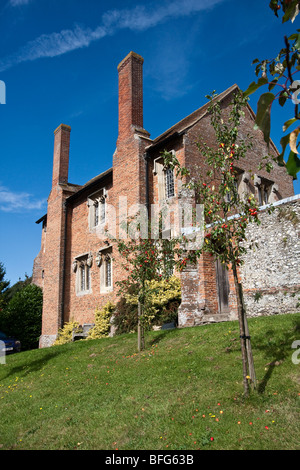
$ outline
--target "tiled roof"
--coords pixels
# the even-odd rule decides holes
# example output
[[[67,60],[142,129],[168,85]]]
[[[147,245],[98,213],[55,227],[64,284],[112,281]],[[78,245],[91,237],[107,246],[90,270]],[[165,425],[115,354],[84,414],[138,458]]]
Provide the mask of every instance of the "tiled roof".
[[[174,134],[179,134],[183,132],[192,126],[206,115],[210,104],[210,101],[183,119],[167,130],[162,134],[153,140],[152,144],[148,147],[149,149],[153,146],[158,144],[166,139],[170,136]],[[239,87],[235,84],[220,94],[214,99],[217,101],[221,101],[229,95],[236,89]]]

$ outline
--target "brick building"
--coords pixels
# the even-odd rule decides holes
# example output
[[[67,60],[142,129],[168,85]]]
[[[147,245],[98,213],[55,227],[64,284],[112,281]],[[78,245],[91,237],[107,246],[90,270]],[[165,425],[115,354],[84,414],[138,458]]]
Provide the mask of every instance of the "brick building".
[[[163,150],[173,151],[182,165],[189,167],[202,162],[196,143],[200,134],[208,144],[213,140],[213,132],[207,112],[208,105],[203,106],[153,140],[143,126],[143,58],[131,51],[118,66],[119,84],[119,129],[112,167],[81,186],[68,182],[69,149],[71,128],[63,123],[54,132],[54,149],[52,187],[48,200],[47,214],[36,222],[42,224],[41,250],[34,262],[33,282],[43,288],[44,296],[41,347],[52,344],[60,327],[67,321],[76,319],[80,324],[93,322],[95,307],[106,304],[108,300],[116,301],[115,282],[125,277],[113,246],[105,236],[104,228],[110,223],[118,230],[121,214],[120,206],[126,203],[128,210],[136,204],[150,205],[161,201],[176,202],[181,195],[181,187],[172,171],[164,168],[160,155]],[[181,273],[183,296],[179,317],[180,327],[202,323],[204,314],[212,321],[234,318],[236,311],[233,282],[230,274],[209,257],[203,256],[197,267],[188,267]],[[262,205],[268,202],[275,202],[293,195],[293,182],[283,167],[275,166],[271,173],[261,170],[252,181],[248,172],[253,168],[257,168],[261,159],[267,152],[261,131],[255,131],[255,146],[246,159],[240,163],[238,183],[242,191],[246,189],[260,199]],[[218,97],[225,114],[237,86],[233,85]],[[240,131],[253,134],[254,114],[249,106]],[[275,156],[278,150],[273,146],[271,150]]]

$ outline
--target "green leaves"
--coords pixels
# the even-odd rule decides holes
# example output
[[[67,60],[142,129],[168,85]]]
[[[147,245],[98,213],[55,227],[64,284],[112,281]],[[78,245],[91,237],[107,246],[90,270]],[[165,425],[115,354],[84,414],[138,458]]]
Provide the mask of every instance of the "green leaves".
[[[288,128],[291,125],[297,121],[297,119],[296,118],[292,118],[290,119],[284,123],[283,128],[283,132],[285,132]]]
[[[271,117],[270,113],[272,104],[276,96],[272,93],[268,92],[261,95],[259,99],[257,107],[257,111],[255,123],[255,127],[261,129],[264,135],[265,142],[269,145],[270,135],[270,131]]]
[[[293,131],[281,138],[280,143],[282,147],[282,152],[277,158],[278,164],[282,166],[286,166],[287,173],[295,178],[297,174],[300,170],[300,160],[296,153],[292,149],[296,150],[296,145],[297,147],[296,140],[298,134]],[[284,156],[286,149],[289,144],[291,149],[286,165],[284,161]],[[291,121],[293,121],[293,118],[285,123],[285,125]]]
[[[293,45],[293,49],[294,48],[298,50],[300,50],[300,34],[296,33],[292,35],[288,38],[290,41],[294,40],[295,41]],[[299,31],[298,29],[297,31]]]
[[[297,138],[300,131],[300,128],[298,128],[296,129],[290,133],[290,137],[289,141],[291,150],[292,152],[297,154],[298,153],[297,148]]]
[[[249,95],[253,93],[259,88],[262,86],[267,84],[268,82],[267,78],[261,77],[259,79],[257,83],[256,82],[252,82],[247,89],[243,94],[244,97],[248,97]],[[257,59],[255,59],[257,60],[252,63],[254,63],[259,60]]]
[[[282,23],[287,22],[289,19],[293,23],[296,17],[299,13],[299,9],[298,0],[292,0],[286,7],[285,5],[285,10],[284,15],[282,19]]]
[[[289,134],[289,142],[291,150],[287,163],[286,162],[286,167],[289,174],[295,177],[297,172],[300,170],[300,161],[297,155],[299,153],[298,152],[297,148],[299,144],[297,144],[297,139],[300,132],[300,126],[293,131]]]
[[[300,160],[298,156],[292,151],[291,151],[289,155],[288,162],[287,160],[286,167],[288,174],[294,177],[296,177],[296,175],[300,170]]]
[[[280,142],[282,149],[282,151],[280,155],[278,156],[277,161],[280,166],[283,166],[284,164],[284,155],[286,148],[286,147],[289,143],[289,140],[290,134],[287,134],[287,135],[281,138]]]
[[[289,19],[293,23],[296,17],[299,13],[299,0],[271,0],[269,4],[269,6],[276,16],[276,17],[280,16],[277,14],[282,11],[283,12],[282,23],[286,23]]]
[[[294,98],[299,89],[295,87],[296,79],[295,75],[300,69],[300,28],[288,37],[284,35],[284,43],[285,47],[280,50],[275,58],[260,60],[256,58],[253,62],[255,65],[255,73],[258,78],[257,82],[253,81],[243,93],[244,97],[248,97],[262,86],[267,85],[269,91],[261,94],[257,104],[257,111],[254,129],[260,129],[263,133],[265,142],[269,146],[270,141],[271,121],[271,110],[273,102],[277,100],[280,106],[284,107],[287,103],[292,101],[294,108],[294,116],[283,124],[283,132],[285,132],[300,119],[299,104]],[[279,165],[285,166],[289,174],[295,177],[299,169],[299,160],[297,148],[297,140],[299,132],[294,130],[289,134],[283,137],[280,142],[283,149],[277,159]],[[270,0],[269,6],[273,11],[277,17],[281,14],[283,24],[289,20],[293,22],[299,13],[300,0]],[[291,152],[286,164],[284,158],[284,154],[289,143]],[[274,88],[276,90],[273,95]]]

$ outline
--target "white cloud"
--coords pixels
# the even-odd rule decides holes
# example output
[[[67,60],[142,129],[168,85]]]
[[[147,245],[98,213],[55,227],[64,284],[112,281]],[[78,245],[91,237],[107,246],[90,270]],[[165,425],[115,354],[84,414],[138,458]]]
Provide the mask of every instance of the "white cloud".
[[[84,28],[77,25],[72,29],[42,35],[34,40],[29,42],[16,53],[0,60],[0,72],[20,63],[39,59],[45,57],[55,57],[80,48],[88,47],[91,42],[98,40],[106,36],[115,34],[118,30],[127,29],[135,31],[143,31],[174,18],[184,17],[192,14],[210,9],[218,4],[222,3],[227,0],[175,0],[171,2],[167,1],[162,4],[149,7],[139,5],[132,9],[114,10],[109,11],[103,14],[101,23],[96,29]],[[15,4],[27,3],[31,0],[10,0]]]
[[[19,6],[26,5],[32,1],[33,0],[10,0],[11,7],[12,6]]]
[[[46,199],[38,200],[34,199],[32,195],[28,193],[24,192],[13,192],[4,186],[0,186],[0,210],[6,212],[22,212],[32,210],[40,210],[44,207],[46,203]]]

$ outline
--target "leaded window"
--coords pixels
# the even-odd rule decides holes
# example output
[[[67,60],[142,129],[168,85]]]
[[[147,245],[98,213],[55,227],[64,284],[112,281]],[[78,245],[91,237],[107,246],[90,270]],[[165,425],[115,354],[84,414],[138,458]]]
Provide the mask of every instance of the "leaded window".
[[[113,268],[112,247],[110,246],[104,247],[100,249],[96,258],[97,265],[100,267],[100,293],[104,294],[113,291]]]
[[[105,259],[105,284],[107,288],[111,287],[112,283],[112,278],[111,259],[109,255],[107,255]]]
[[[89,217],[89,225],[91,229],[98,227],[105,223],[106,219],[106,192],[105,187],[98,192],[88,197]]]
[[[77,294],[89,293],[91,288],[91,268],[93,260],[92,253],[84,255],[81,255],[74,260],[73,265],[73,272],[76,272],[76,290]]]
[[[165,175],[165,194],[166,198],[169,198],[174,197],[175,193],[174,180],[174,174],[173,169],[169,168],[166,168],[164,171]]]

